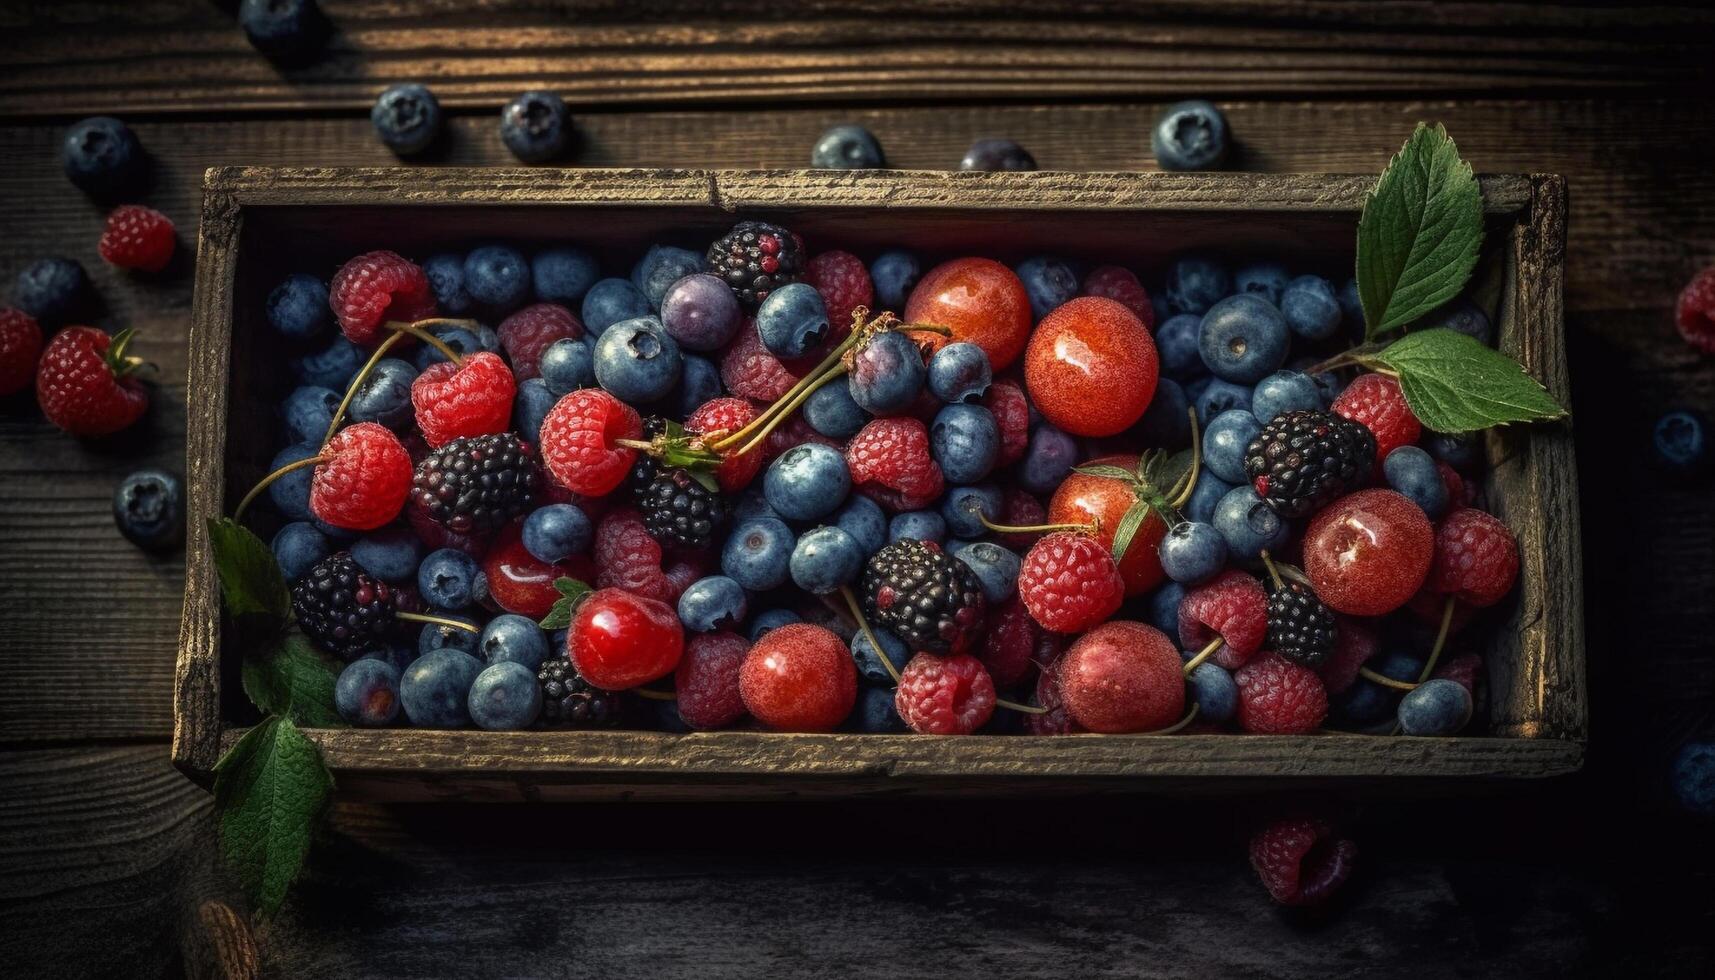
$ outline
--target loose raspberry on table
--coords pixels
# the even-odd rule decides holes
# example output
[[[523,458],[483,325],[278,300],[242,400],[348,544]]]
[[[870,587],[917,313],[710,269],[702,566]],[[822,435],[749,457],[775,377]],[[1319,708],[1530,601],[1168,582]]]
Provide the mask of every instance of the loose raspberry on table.
[[[1091,536],[1077,532],[1059,531],[1048,535],[1031,548],[1023,560],[1018,577],[1019,594],[1034,620],[1046,629],[1061,633],[1082,632],[1100,623],[1117,612],[1124,599],[1126,585],[1110,552]]]
[[[558,340],[581,338],[586,330],[580,319],[564,306],[552,303],[537,303],[517,311],[502,321],[496,331],[500,344],[505,350],[516,380],[523,381],[540,376],[539,362],[546,349]]]
[[[409,494],[413,472],[409,454],[393,433],[377,423],[358,423],[339,430],[321,451],[323,461],[314,468],[309,507],[316,517],[334,526],[354,530],[369,530],[386,524],[398,517]]]
[[[721,360],[720,371],[723,384],[733,395],[765,402],[772,402],[783,396],[803,375],[792,370],[766,349],[752,319],[747,318],[740,325],[735,339]]]
[[[34,379],[38,361],[43,347],[43,332],[35,319],[23,311],[9,307],[0,307],[0,395],[9,395],[30,386]]]
[[[1306,734],[1321,726],[1328,712],[1327,691],[1320,677],[1311,669],[1292,663],[1273,653],[1264,652],[1234,672],[1234,679],[1239,689],[1237,720],[1242,730],[1255,734]]]
[[[747,714],[740,691],[740,671],[751,644],[744,637],[732,632],[721,631],[693,635],[688,642],[675,673],[675,689],[677,709],[682,720],[692,729],[705,730],[724,728]]]
[[[512,373],[495,353],[484,351],[465,356],[458,365],[443,361],[432,364],[418,375],[412,385],[411,394],[417,422],[428,445],[438,448],[456,438],[503,432],[510,426],[516,383]]]
[[[542,456],[551,476],[561,487],[589,497],[604,497],[624,481],[636,458],[636,450],[614,444],[619,439],[639,439],[642,434],[642,420],[635,410],[605,391],[593,388],[574,391],[560,399],[546,417],[540,431]]]
[[[1218,636],[1225,642],[1210,659],[1225,669],[1234,670],[1244,665],[1262,646],[1267,634],[1267,598],[1260,581],[1241,571],[1229,569],[1214,579],[1188,592],[1181,602],[1179,613],[1179,640],[1184,649],[1190,652],[1200,651]]]
[[[1084,279],[1081,295],[1106,297],[1121,303],[1142,321],[1146,329],[1153,332],[1155,328],[1155,313],[1147,291],[1131,271],[1122,267],[1108,265],[1093,269]]]
[[[1676,307],[1676,324],[1681,335],[1687,342],[1704,353],[1715,353],[1715,265],[1698,273],[1684,288],[1679,296]]]
[[[1375,632],[1365,621],[1343,616],[1335,616],[1338,624],[1333,652],[1328,659],[1315,669],[1330,694],[1341,694],[1356,681],[1360,670],[1377,652],[1377,640]]]
[[[889,510],[899,512],[922,509],[941,496],[945,486],[941,470],[930,454],[928,430],[922,422],[912,418],[884,418],[870,421],[847,444],[845,453],[854,489]]]
[[[354,257],[338,270],[329,285],[329,303],[345,336],[354,343],[369,347],[379,340],[382,324],[389,320],[410,322],[432,316],[435,309],[435,299],[426,275],[420,267],[392,251],[379,250]]]
[[[109,435],[130,426],[144,413],[149,401],[148,391],[129,373],[141,366],[141,360],[125,355],[131,333],[125,330],[113,338],[100,329],[77,325],[60,331],[45,345],[35,373],[37,400],[47,420],[72,435],[91,437]]]
[[[174,225],[167,216],[153,209],[137,205],[125,205],[117,208],[108,216],[98,247],[99,252],[104,260],[117,267],[157,273],[165,268],[173,256],[176,245]]]
[[[1000,451],[995,464],[997,468],[1010,465],[1023,458],[1029,443],[1029,405],[1024,391],[1015,384],[1005,381],[997,381],[992,384],[982,400],[996,420],[1001,439]]]
[[[1055,636],[1045,632],[1031,619],[1021,599],[1015,595],[1004,603],[990,608],[986,636],[975,652],[988,671],[995,684],[1003,688],[1010,688],[1025,681],[1041,654],[1043,638]]]
[[[1409,408],[1397,379],[1383,374],[1368,373],[1359,376],[1336,398],[1331,408],[1333,413],[1360,423],[1369,429],[1375,440],[1375,467],[1379,470],[1380,465],[1395,448],[1416,443],[1421,434],[1421,425]]]
[[[995,522],[1017,527],[1029,527],[1040,526],[1046,522],[1046,508],[1036,497],[1017,487],[1007,486],[1002,489],[1003,505],[1001,518]],[[1006,547],[1016,550],[1026,551],[1042,537],[1044,532],[1031,531],[996,535],[996,541]]]
[[[1520,567],[1516,541],[1506,526],[1492,515],[1472,508],[1461,508],[1448,515],[1436,529],[1434,559],[1427,585],[1436,593],[1454,596],[1462,602],[1480,608],[1498,603],[1511,589]]]
[[[927,653],[917,653],[902,671],[895,697],[895,708],[910,729],[920,734],[943,735],[968,735],[987,722],[994,711],[996,700],[994,684],[983,664],[973,655],[959,654],[945,657]]]
[[[870,308],[874,305],[873,284],[863,261],[850,252],[835,250],[821,253],[810,259],[805,268],[803,280],[813,286],[822,297],[829,316],[830,330],[827,344],[836,345],[848,335],[852,327],[852,310],[859,306]]]
[[[1034,705],[1046,709],[1044,713],[1026,715],[1026,728],[1032,735],[1060,735],[1080,733],[1088,730],[1072,718],[1065,705],[1059,682],[1057,661],[1049,661],[1041,666],[1035,692]]]
[[[686,419],[685,427],[689,432],[707,435],[736,432],[755,419],[757,413],[750,403],[741,398],[721,397],[705,403],[699,407]],[[724,492],[731,494],[743,489],[750,484],[764,463],[764,454],[760,452],[738,454],[736,448],[723,452],[724,461],[714,470],[715,479]]]
[[[1271,896],[1276,902],[1291,906],[1315,905],[1325,900],[1351,875],[1357,852],[1356,844],[1348,839],[1335,839],[1331,828],[1325,821],[1301,818],[1277,821],[1253,836],[1249,844],[1250,861]]]

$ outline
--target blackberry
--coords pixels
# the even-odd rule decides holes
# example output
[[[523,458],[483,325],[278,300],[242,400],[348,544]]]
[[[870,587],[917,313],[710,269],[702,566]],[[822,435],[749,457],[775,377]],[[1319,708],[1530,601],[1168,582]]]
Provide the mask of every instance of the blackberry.
[[[903,538],[884,547],[870,558],[861,580],[866,614],[873,624],[884,628],[904,640],[911,650],[942,654],[959,652],[969,647],[984,623],[985,603],[978,578],[966,564],[946,554],[935,543]]]
[[[292,587],[293,610],[300,628],[310,640],[328,652],[350,661],[387,639],[396,622],[398,593],[385,583],[364,573],[349,554],[341,551],[316,562]]]
[[[745,221],[739,223],[727,234],[710,245],[706,255],[710,271],[721,277],[734,292],[747,310],[753,312],[773,289],[799,280],[804,268],[803,250],[797,238],[785,228],[761,221]]]
[[[1337,622],[1333,613],[1306,584],[1289,580],[1271,592],[1267,601],[1267,646],[1283,657],[1306,667],[1317,668],[1331,656],[1337,637]]]
[[[658,469],[650,481],[637,495],[637,503],[648,533],[664,546],[678,545],[687,548],[701,548],[711,544],[715,531],[725,520],[728,510],[726,499],[701,484],[685,468]]]
[[[1363,424],[1318,410],[1298,410],[1277,415],[1246,447],[1243,466],[1258,496],[1275,512],[1290,519],[1305,516],[1355,487],[1372,472],[1377,447],[1374,435]]]
[[[429,454],[416,466],[411,489],[412,500],[439,524],[456,533],[467,534],[493,530],[526,512],[541,485],[541,469],[536,449],[514,432],[457,438]]]
[[[561,656],[551,656],[536,672],[543,699],[541,718],[544,724],[551,727],[584,728],[616,728],[624,720],[625,694],[618,692],[610,692],[594,687],[579,674],[569,660]]]

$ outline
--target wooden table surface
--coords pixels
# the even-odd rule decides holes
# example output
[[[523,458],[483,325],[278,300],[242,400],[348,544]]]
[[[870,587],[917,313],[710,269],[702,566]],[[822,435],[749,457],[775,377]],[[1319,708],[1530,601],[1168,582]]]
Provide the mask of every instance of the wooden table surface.
[[[326,0],[338,31],[321,61],[284,70],[255,55],[232,20],[233,3],[0,3],[0,278],[49,253],[77,257],[95,279],[102,326],[138,328],[137,351],[160,366],[154,409],[134,434],[82,445],[51,430],[26,396],[0,410],[0,961],[13,976],[208,974],[221,936],[230,962],[258,956],[266,975],[1280,977],[1709,975],[1715,968],[1715,856],[1709,828],[1675,814],[1663,787],[1667,762],[1681,741],[1715,726],[1715,534],[1709,482],[1673,481],[1648,467],[1649,425],[1669,406],[1715,407],[1715,365],[1675,338],[1670,305],[1688,276],[1715,260],[1715,14],[1694,5],[1654,7],[1298,0],[1154,3],[1136,20],[1128,3],[1079,0],[1012,5],[975,0],[533,2],[493,0]],[[795,167],[822,127],[851,119],[872,128],[896,167],[951,168],[974,137],[1016,137],[1049,169],[1153,169],[1146,133],[1165,101],[1215,97],[1228,112],[1246,170],[1376,173],[1418,119],[1444,121],[1478,171],[1562,172],[1571,186],[1566,301],[1583,503],[1592,740],[1586,772],[1566,780],[1498,789],[1449,786],[1447,797],[1409,802],[1359,791],[1289,801],[1265,798],[570,806],[341,805],[284,913],[247,935],[216,927],[235,895],[214,859],[209,797],[167,764],[183,562],[143,557],[114,533],[107,503],[116,479],[145,462],[182,468],[189,263],[151,280],[115,274],[94,249],[104,213],[62,178],[55,155],[62,127],[87,113],[122,114],[155,156],[157,177],[146,198],[194,240],[201,170],[215,164],[390,165],[366,109],[388,82],[427,81],[451,113],[451,138],[430,164],[510,164],[496,133],[498,104],[528,86],[563,92],[577,116],[579,166]],[[1271,910],[1242,855],[1247,822],[1274,807],[1304,803],[1342,807],[1362,848],[1361,873],[1330,914],[1306,919]]]

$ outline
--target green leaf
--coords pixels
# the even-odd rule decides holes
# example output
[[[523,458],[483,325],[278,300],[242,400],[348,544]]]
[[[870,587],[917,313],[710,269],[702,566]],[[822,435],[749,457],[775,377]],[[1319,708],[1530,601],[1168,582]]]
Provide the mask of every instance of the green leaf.
[[[229,518],[209,519],[209,536],[226,612],[233,618],[258,615],[267,617],[283,626],[291,611],[290,593],[270,548],[253,533]]]
[[[568,627],[576,608],[592,590],[589,585],[581,581],[567,577],[561,577],[554,580],[554,585],[561,595],[548,614],[538,623],[544,630],[554,630]]]
[[[1148,501],[1140,499],[1127,510],[1116,527],[1111,550],[1116,562],[1120,561],[1125,555],[1138,531],[1154,510]]]
[[[1087,475],[1118,480],[1129,484],[1137,480],[1137,476],[1133,471],[1125,468],[1108,464],[1090,464],[1074,467],[1074,472]]]
[[[1483,234],[1482,196],[1469,164],[1459,158],[1457,147],[1441,126],[1420,125],[1392,161],[1365,202],[1358,230],[1356,275],[1367,327],[1366,340],[1398,329],[1460,294],[1477,261]]]
[[[1502,424],[1558,419],[1567,413],[1517,362],[1467,336],[1442,327],[1408,334],[1382,351],[1376,358],[1399,374],[1401,388],[1411,410],[1424,425],[1437,432],[1458,433],[1475,431]]]
[[[281,715],[307,727],[344,727],[345,723],[335,708],[334,687],[340,668],[301,634],[295,632],[284,637],[275,646],[246,654],[241,667],[241,678],[246,695],[262,712]]]
[[[278,910],[308,851],[315,825],[324,809],[334,784],[317,748],[289,719],[272,716],[246,734],[217,764],[214,791],[222,853],[254,905],[266,916]]]

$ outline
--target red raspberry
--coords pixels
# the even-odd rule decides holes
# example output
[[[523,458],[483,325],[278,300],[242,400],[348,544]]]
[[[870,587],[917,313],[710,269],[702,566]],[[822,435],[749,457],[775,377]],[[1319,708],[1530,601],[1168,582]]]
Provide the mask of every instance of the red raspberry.
[[[1376,439],[1375,472],[1379,473],[1382,463],[1390,452],[1402,446],[1415,444],[1421,434],[1421,425],[1409,409],[1397,379],[1386,375],[1370,373],[1359,376],[1337,397],[1332,406],[1334,413],[1368,427]]]
[[[1337,615],[1337,633],[1332,655],[1316,670],[1329,694],[1339,694],[1348,689],[1357,679],[1359,669],[1373,657],[1378,646],[1375,631],[1363,621]]]
[[[760,455],[763,465],[796,446],[814,442],[842,451],[844,447],[839,441],[823,435],[812,429],[799,412],[794,412],[790,418],[772,430],[761,447],[759,453],[753,451],[753,455]]]
[[[994,684],[983,664],[973,656],[964,653],[944,657],[926,653],[917,653],[902,671],[895,698],[895,708],[908,727],[919,734],[942,735],[968,735],[987,722],[994,711],[996,700]]]
[[[1440,665],[1432,674],[1432,679],[1450,679],[1461,685],[1475,698],[1476,688],[1482,675],[1482,657],[1475,653],[1464,653]]]
[[[1520,567],[1516,541],[1503,523],[1491,515],[1472,508],[1461,508],[1450,513],[1436,530],[1434,559],[1428,582],[1429,589],[1437,593],[1454,596],[1464,603],[1480,608],[1497,604],[1511,589]]]
[[[1475,486],[1465,481],[1463,477],[1446,462],[1436,460],[1436,466],[1446,488],[1451,507],[1456,508],[1473,504]]]
[[[537,303],[517,311],[503,320],[497,329],[499,342],[505,350],[515,378],[519,381],[540,377],[539,359],[549,346],[561,339],[575,339],[583,336],[585,329],[580,319],[564,306],[551,303]]]
[[[498,609],[538,620],[547,615],[561,595],[553,583],[558,578],[567,577],[588,583],[595,580],[594,569],[584,556],[576,556],[555,564],[543,563],[523,548],[520,524],[514,523],[500,529],[496,534],[493,545],[482,558],[482,567],[492,602]]]
[[[723,728],[739,720],[747,713],[740,692],[740,671],[751,644],[743,637],[735,633],[722,631],[695,635],[688,642],[675,673],[675,690],[679,715],[688,727],[699,730]]]
[[[1029,405],[1023,390],[1011,382],[997,380],[992,385],[981,401],[992,413],[999,428],[1001,439],[1000,451],[996,464],[997,468],[1010,465],[1023,458],[1029,443]]]
[[[413,321],[434,315],[434,297],[426,276],[420,267],[392,251],[380,250],[357,256],[340,268],[330,283],[330,305],[345,336],[355,344],[370,346],[380,339],[381,326],[386,320]]]
[[[597,526],[592,551],[597,570],[596,585],[602,588],[619,588],[660,601],[677,601],[678,592],[661,568],[663,552],[660,546],[648,532],[639,514],[631,509],[616,509],[601,520]]]
[[[697,408],[686,420],[685,427],[689,432],[700,434],[734,432],[756,419],[756,410],[744,399],[731,397],[715,398]],[[754,451],[740,455],[735,452],[736,448],[723,453],[724,461],[714,470],[714,476],[723,491],[730,494],[738,492],[751,483],[764,463],[763,453]]]
[[[850,252],[836,250],[818,254],[807,262],[802,279],[814,287],[824,300],[831,327],[829,340],[835,344],[849,334],[852,327],[852,310],[860,305],[867,308],[874,306],[873,286],[865,264]]]
[[[1024,490],[1008,486],[1003,488],[1003,501],[1002,518],[998,523],[1022,527],[1038,526],[1046,522],[1046,509],[1039,500]],[[996,541],[1004,546],[1018,550],[1027,550],[1042,537],[1042,531],[996,535]]]
[[[1275,822],[1252,837],[1249,844],[1250,861],[1272,898],[1283,905],[1298,906],[1318,904],[1328,898],[1351,874],[1357,851],[1355,843],[1348,839],[1334,839],[1331,827],[1321,820],[1290,819]]]
[[[73,436],[106,436],[130,426],[144,413],[149,401],[148,392],[131,373],[142,365],[139,359],[125,356],[131,333],[128,329],[113,337],[96,328],[75,325],[61,331],[45,344],[35,377],[38,402],[47,420]]]
[[[314,468],[309,507],[316,517],[334,526],[354,530],[368,530],[387,524],[399,516],[409,492],[413,472],[409,454],[393,432],[374,422],[356,423],[338,431],[320,453],[324,460]]]
[[[0,395],[9,395],[27,388],[34,380],[37,363],[43,347],[43,333],[35,319],[22,311],[8,307],[0,307]]]
[[[1081,295],[1098,296],[1114,300],[1122,304],[1141,320],[1145,328],[1153,332],[1155,328],[1155,314],[1149,295],[1134,273],[1122,267],[1109,265],[1095,268],[1084,279]]]
[[[765,402],[772,402],[783,396],[802,376],[792,371],[764,347],[753,321],[748,318],[739,327],[736,338],[721,360],[720,371],[724,385],[734,395]]]
[[[152,272],[160,272],[171,260],[176,246],[174,225],[168,217],[158,211],[138,205],[126,205],[116,208],[108,217],[97,249],[104,260],[117,267]]]
[[[585,598],[573,615],[567,641],[568,655],[578,672],[592,685],[607,690],[625,690],[653,681],[676,670],[684,649],[684,631],[671,606],[617,589],[599,589]]]
[[[432,364],[417,376],[412,385],[411,394],[416,420],[428,445],[437,448],[456,438],[503,432],[509,427],[516,388],[514,377],[503,361],[495,353],[483,351],[463,357],[458,365],[443,361]]]
[[[1059,683],[1058,662],[1051,661],[1041,666],[1036,687],[1035,705],[1046,709],[1045,713],[1026,715],[1026,727],[1032,735],[1060,735],[1081,733],[1088,730],[1072,718],[1065,706]]]
[[[1125,585],[1111,553],[1091,536],[1075,532],[1061,531],[1044,536],[1024,557],[1018,577],[1019,594],[1034,620],[1046,629],[1061,633],[1077,633],[1091,628],[1114,614],[1124,601]]]
[[[1234,670],[1242,666],[1261,648],[1267,634],[1267,600],[1261,584],[1253,577],[1239,570],[1228,570],[1209,582],[1189,591],[1181,602],[1179,613],[1179,639],[1184,649],[1193,653],[1201,650],[1218,636],[1225,641],[1211,659],[1226,670]]]
[[[1686,342],[1705,353],[1715,353],[1715,265],[1698,273],[1685,287],[1679,296],[1676,308],[1676,323],[1679,331]]]
[[[1076,640],[1056,665],[1060,688],[1071,717],[1091,731],[1107,733],[1134,733],[1169,727],[1184,714],[1185,685],[1179,655],[1172,641],[1162,632],[1143,623],[1116,621],[1103,624]]]
[[[1039,645],[1044,638],[1054,636],[1043,631],[1030,617],[1021,599],[1015,596],[1006,602],[992,607],[989,613],[986,636],[976,654],[983,663],[996,685],[1003,688],[1012,688],[1025,680],[1039,655]]]
[[[1237,720],[1242,730],[1255,734],[1305,734],[1313,731],[1324,722],[1328,709],[1327,691],[1320,677],[1310,669],[1291,662],[1271,652],[1264,652],[1236,671],[1233,677],[1239,689]]]
[[[768,632],[757,641],[746,656],[740,672],[740,693],[746,707],[758,721],[778,731],[807,732],[833,731],[850,713],[856,698],[856,668],[846,644],[832,631],[806,623],[793,623]]]
[[[898,512],[922,509],[941,496],[945,486],[941,470],[930,454],[927,427],[914,418],[884,418],[870,421],[847,444],[845,454],[854,488],[886,509]]]
[[[550,474],[560,486],[587,497],[604,497],[622,483],[635,461],[636,450],[613,444],[620,439],[639,439],[642,434],[642,423],[637,411],[601,389],[591,388],[573,391],[559,400],[545,418],[540,433],[544,463]]]

